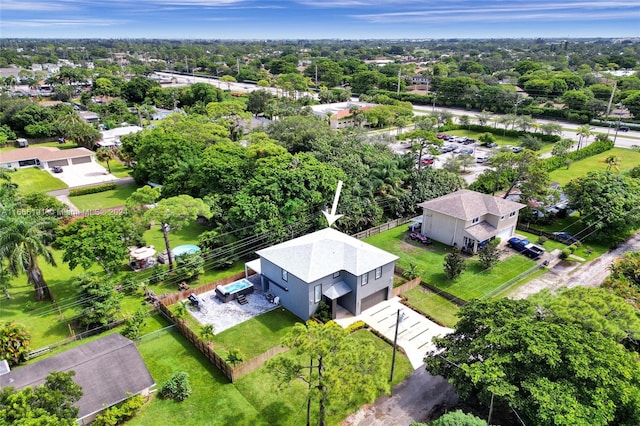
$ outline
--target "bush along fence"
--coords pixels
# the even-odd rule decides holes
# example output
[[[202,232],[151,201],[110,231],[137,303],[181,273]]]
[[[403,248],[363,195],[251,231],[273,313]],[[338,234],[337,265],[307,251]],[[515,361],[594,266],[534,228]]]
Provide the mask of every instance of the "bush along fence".
[[[567,166],[568,162],[581,160],[608,151],[614,147],[614,143],[610,140],[604,141],[596,141],[577,151],[571,151],[565,156],[553,156],[543,160],[548,171],[550,172]]]
[[[403,284],[397,287],[393,288],[392,292],[392,296],[395,297],[420,285],[421,277],[416,277],[416,278],[409,280]],[[395,264],[394,271],[395,275],[403,276],[404,270]]]
[[[228,284],[244,277],[244,271],[217,281],[192,289],[177,292],[164,297],[158,298],[159,303],[156,304],[161,313],[172,322],[174,323],[181,334],[186,338],[232,382],[233,382],[261,367],[267,360],[278,354],[288,351],[288,348],[281,346],[277,346],[252,359],[235,366],[230,365],[222,356],[215,351],[214,347],[203,341],[199,335],[188,327],[185,321],[176,318],[169,308],[173,304],[188,298],[191,293],[200,294],[214,289],[218,286]]]
[[[69,190],[69,196],[77,196],[90,194],[103,192],[115,189],[118,187],[115,183],[104,184],[84,187]]]

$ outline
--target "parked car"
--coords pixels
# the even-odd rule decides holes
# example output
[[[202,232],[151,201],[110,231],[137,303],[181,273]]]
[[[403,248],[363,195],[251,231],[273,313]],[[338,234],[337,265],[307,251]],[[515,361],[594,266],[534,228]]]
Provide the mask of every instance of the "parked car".
[[[511,148],[512,152],[517,153],[519,153],[523,151],[525,149],[521,147],[513,147]]]
[[[574,236],[566,232],[553,232],[553,236],[554,235],[564,240],[570,244],[580,242],[580,240]]]
[[[435,136],[439,139],[444,139],[447,135],[443,133],[439,133]]]
[[[468,145],[476,143],[476,140],[471,138],[467,138],[461,142],[465,145]]]
[[[415,232],[419,232],[420,231],[422,226],[422,222],[413,222],[408,226],[408,230],[413,233]]]
[[[54,173],[61,173],[63,172],[63,168],[60,166],[55,166],[51,168]]]
[[[423,244],[427,245],[432,243],[433,241],[427,237],[417,232],[413,232],[408,236],[413,240],[414,240],[418,241]]]
[[[474,150],[471,148],[462,148],[459,153],[462,154],[466,154],[470,155],[473,154]]]
[[[476,162],[479,163],[483,163],[489,160],[487,156],[479,156],[477,157],[476,158]]]
[[[631,129],[629,127],[625,126],[621,126],[620,128],[619,126],[619,131],[626,132],[627,132]]]
[[[484,146],[489,148],[493,148],[498,146],[497,143],[493,142],[488,142],[490,143],[481,144]]]
[[[531,243],[526,239],[522,239],[515,237],[513,237],[508,240],[508,246],[514,249],[524,255],[532,259],[536,259],[543,255],[545,251],[543,247]]]

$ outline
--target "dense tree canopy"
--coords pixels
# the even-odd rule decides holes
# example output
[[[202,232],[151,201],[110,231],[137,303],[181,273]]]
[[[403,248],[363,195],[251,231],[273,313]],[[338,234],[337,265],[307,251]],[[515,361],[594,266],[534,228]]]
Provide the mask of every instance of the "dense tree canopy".
[[[548,425],[632,425],[640,422],[640,366],[637,353],[629,351],[610,337],[579,322],[566,322],[554,313],[566,309],[555,305],[539,308],[529,300],[500,299],[473,302],[461,308],[455,332],[436,340],[437,351],[430,353],[425,360],[428,370],[433,374],[442,374],[452,382],[461,398],[476,397],[486,405],[494,394],[498,406],[505,404],[515,409],[527,424]],[[575,306],[568,297],[564,305]]]

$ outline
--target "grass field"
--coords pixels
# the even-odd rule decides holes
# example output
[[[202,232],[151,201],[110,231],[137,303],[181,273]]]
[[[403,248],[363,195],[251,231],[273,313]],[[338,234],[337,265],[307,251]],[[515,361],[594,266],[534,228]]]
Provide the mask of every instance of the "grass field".
[[[640,152],[623,148],[614,148],[604,153],[571,163],[569,169],[564,168],[556,170],[550,173],[550,180],[564,185],[574,178],[586,175],[589,171],[605,171],[607,168],[607,164],[601,161],[605,158],[612,155],[618,156],[621,160],[620,168],[619,172],[622,173],[636,166],[640,165]]]
[[[468,259],[466,271],[454,281],[450,281],[446,276],[443,270],[444,256],[451,251],[449,247],[436,243],[426,247],[413,242],[406,237],[406,226],[400,226],[393,229],[368,238],[364,241],[377,247],[395,254],[400,257],[397,264],[406,270],[410,264],[415,264],[423,280],[467,301],[476,298],[480,297],[498,287],[503,283],[519,275],[533,266],[535,262],[523,256],[512,256],[498,263],[495,267],[488,271],[484,271],[476,258]]]
[[[30,147],[55,147],[61,149],[68,149],[77,148],[79,145],[74,142],[68,142],[64,144],[60,144],[56,141],[47,142],[36,144],[30,144]],[[6,152],[14,150],[19,148],[12,144],[4,147],[0,147],[0,152]]]
[[[443,325],[453,328],[457,322],[456,313],[460,310],[457,306],[435,293],[421,286],[412,289],[402,294],[407,298],[407,303],[411,306],[415,307],[435,319]]]
[[[70,200],[80,211],[103,209],[120,206],[124,206],[126,199],[139,187],[134,182],[126,185],[118,185],[116,189],[98,193],[69,197]]]
[[[51,175],[49,172],[36,167],[30,167],[28,168],[22,168],[10,174],[13,183],[18,184],[18,191],[22,194],[26,194],[34,192],[47,192],[55,190],[67,188],[68,187],[65,183]]]
[[[131,173],[131,169],[120,162],[116,159],[109,161],[109,163],[111,174],[119,178],[130,177]],[[109,171],[109,167],[107,167],[107,163],[103,161],[98,161],[96,158],[96,162],[102,166]]]
[[[279,388],[273,374],[263,367],[232,384],[198,351],[182,336],[177,331],[172,330],[141,341],[138,348],[158,387],[174,373],[178,371],[188,372],[193,392],[189,398],[182,402],[161,399],[156,395],[127,425],[148,425],[152,424],[175,425],[291,425],[304,424],[306,416],[306,384],[297,380],[286,386]],[[352,337],[364,341],[370,341],[382,352],[386,354],[390,364],[392,347],[367,331],[360,331]],[[397,357],[393,384],[398,383],[413,371],[407,358],[399,352]],[[327,420],[329,425],[337,425],[348,415],[348,411],[341,410]],[[317,403],[312,405],[312,425],[317,417]],[[290,353],[286,356],[295,356]]]

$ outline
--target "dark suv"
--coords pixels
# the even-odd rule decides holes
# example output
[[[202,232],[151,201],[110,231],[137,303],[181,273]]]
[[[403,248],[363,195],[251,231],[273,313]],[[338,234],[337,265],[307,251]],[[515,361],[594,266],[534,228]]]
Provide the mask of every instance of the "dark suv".
[[[60,166],[55,166],[51,168],[54,173],[61,173],[63,172],[63,168]]]

